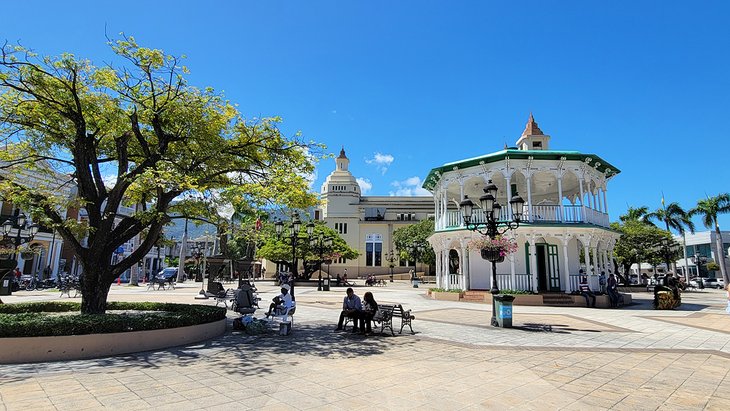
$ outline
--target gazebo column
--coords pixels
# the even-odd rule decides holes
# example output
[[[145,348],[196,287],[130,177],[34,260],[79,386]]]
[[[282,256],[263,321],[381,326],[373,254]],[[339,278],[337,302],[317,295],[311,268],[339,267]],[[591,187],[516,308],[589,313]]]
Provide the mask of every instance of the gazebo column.
[[[528,211],[529,217],[528,221],[532,222],[533,220],[532,202],[531,189],[531,178],[529,175],[526,180],[527,184],[528,207]],[[509,209],[509,205],[507,205],[508,207]]]
[[[459,289],[464,290],[466,282],[465,283],[466,274],[467,250],[465,244],[462,242],[459,255],[460,259]]]
[[[575,291],[571,288],[570,280],[570,272],[569,274],[570,269],[568,249],[568,244],[570,240],[569,238],[563,238],[562,242],[563,244],[563,252],[564,268],[563,281],[564,287],[564,291],[569,292]]]
[[[517,289],[516,284],[516,267],[515,262],[516,256],[511,254],[510,259],[510,283],[511,281],[510,288],[513,289]]]
[[[463,276],[464,283],[462,289],[462,290],[466,290],[470,289],[470,257],[468,248],[463,248],[464,252],[464,263],[463,267],[464,277]]]
[[[590,270],[590,254],[589,245],[586,243],[584,243],[584,256],[585,274],[588,275]]]
[[[511,180],[511,176],[506,178],[506,182],[507,202],[507,218],[508,220],[512,220],[512,211],[510,205],[509,207],[509,202],[512,197]]]
[[[538,292],[537,285],[538,287],[537,274],[537,269],[536,246],[534,237],[529,239],[530,261],[530,265],[531,271],[530,275],[532,284],[532,292]]]
[[[444,252],[442,251],[437,251],[436,254],[436,288],[443,288],[443,283],[441,279],[441,276],[443,272],[444,266],[443,262]]]
[[[583,186],[583,180],[582,177],[579,181],[580,196],[581,204],[581,215],[580,217],[583,222],[587,222],[586,221],[585,200]]]
[[[563,222],[565,221],[565,215],[563,202],[562,183],[562,175],[560,175],[557,180],[558,182],[558,197],[560,213],[560,221]]]
[[[606,194],[607,188],[604,187],[603,192],[602,190],[603,195],[604,213],[608,214],[607,202],[607,198]]]

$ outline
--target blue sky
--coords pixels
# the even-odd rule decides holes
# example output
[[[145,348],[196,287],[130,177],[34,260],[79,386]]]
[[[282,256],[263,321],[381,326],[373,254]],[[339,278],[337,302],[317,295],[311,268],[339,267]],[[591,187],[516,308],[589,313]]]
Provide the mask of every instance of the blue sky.
[[[209,2],[172,1],[130,2],[12,2],[3,8],[0,38],[22,43],[45,55],[69,51],[101,64],[112,59],[104,38],[124,31],[144,45],[187,56],[193,84],[223,90],[247,117],[277,115],[284,117],[283,130],[290,135],[300,129],[307,138],[325,143],[334,154],[344,144],[354,176],[367,180],[363,187],[371,195],[416,194],[430,169],[445,163],[500,150],[504,144],[514,145],[532,111],[542,130],[552,136],[551,148],[596,153],[623,171],[608,185],[609,212],[614,220],[631,204],[659,208],[661,195],[690,209],[703,196],[729,191],[726,141],[730,141],[729,10],[728,2],[625,1],[497,2],[372,1],[364,2],[328,1],[225,1]],[[320,163],[314,187],[317,191],[335,162]],[[721,218],[721,228],[730,229],[730,216]]]

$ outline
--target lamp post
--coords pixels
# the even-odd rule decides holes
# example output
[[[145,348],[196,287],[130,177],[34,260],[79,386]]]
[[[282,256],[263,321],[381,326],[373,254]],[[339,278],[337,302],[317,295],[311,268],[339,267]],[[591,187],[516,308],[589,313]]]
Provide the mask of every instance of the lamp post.
[[[706,264],[708,258],[699,254],[695,254],[695,255],[691,257],[693,262],[697,267],[697,278],[698,288],[703,289],[704,289],[704,281],[701,275],[701,269],[702,265]]]
[[[394,263],[397,259],[393,250],[390,250],[385,259],[387,260],[389,264],[390,274],[390,282],[394,282],[394,275],[393,273]]]
[[[420,242],[415,241],[410,244],[409,248],[412,255],[414,259],[414,266],[413,273],[411,279],[413,288],[418,288],[417,271],[417,265],[419,256],[423,253],[425,249],[424,245]]]
[[[284,223],[279,219],[275,224],[276,232],[278,239],[287,239],[292,248],[292,261],[291,268],[293,276],[296,269],[297,260],[296,259],[296,249],[299,242],[299,234],[301,227],[301,221],[298,212],[295,212],[292,217],[291,223],[289,227],[289,235],[285,237],[283,233],[284,229]],[[308,237],[311,237],[314,227],[314,223],[310,222],[306,228]],[[292,282],[290,285],[290,293],[294,301],[294,280],[292,277]]]
[[[500,220],[501,205],[496,201],[497,189],[496,185],[489,179],[487,186],[483,188],[484,194],[479,199],[480,207],[483,211],[485,216],[485,221],[472,221],[472,217],[474,204],[466,195],[459,205],[465,226],[469,231],[475,231],[492,239],[510,230],[518,229],[523,209],[524,201],[516,191],[509,202],[511,209],[512,219]],[[493,326],[497,326],[494,297],[499,293],[496,272],[496,264],[500,257],[499,253],[492,253],[488,259],[492,264],[492,286],[490,291],[493,297],[492,306],[492,317],[491,322]]]
[[[27,219],[24,213],[21,212],[19,215],[6,219],[2,225],[3,235],[3,239],[6,240],[13,239],[15,250],[11,258],[15,261],[17,253],[17,249],[20,245],[31,241],[38,232],[40,227],[36,224],[32,224],[27,227]],[[30,235],[24,236],[20,233],[27,228]],[[16,235],[11,237],[10,233],[13,228],[17,229]]]
[[[669,238],[662,238],[657,245],[658,249],[661,253],[664,258],[667,272],[670,270],[670,262],[671,256],[675,254],[679,251],[681,246],[675,241]]]
[[[325,251],[329,252],[331,249],[333,241],[330,236],[325,236],[321,231],[318,235],[314,236],[315,235],[310,236],[310,245],[314,251],[318,253],[319,257],[318,263],[319,267],[318,284],[318,291],[322,291],[322,281],[321,266],[324,260],[323,255]]]

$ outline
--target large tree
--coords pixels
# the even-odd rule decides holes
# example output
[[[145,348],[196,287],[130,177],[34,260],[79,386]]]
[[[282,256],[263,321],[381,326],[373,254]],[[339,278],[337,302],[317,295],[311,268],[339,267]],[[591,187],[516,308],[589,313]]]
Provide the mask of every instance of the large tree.
[[[728,213],[730,213],[730,194],[723,193],[716,196],[706,198],[698,201],[696,207],[689,211],[689,216],[701,216],[703,224],[710,229],[714,228],[716,236],[716,262],[718,263],[722,275],[726,284],[730,283],[724,257],[725,254],[720,227],[718,221],[718,215]]]
[[[694,234],[695,227],[688,212],[683,209],[677,202],[671,202],[671,203],[647,214],[648,221],[655,220],[664,223],[667,232],[671,232],[672,229],[684,237],[687,230]],[[676,264],[675,263],[674,272],[677,273]],[[664,204],[664,200],[662,198],[662,204]]]
[[[417,261],[428,265],[432,268],[435,266],[435,253],[431,247],[427,240],[434,232],[434,219],[430,218],[419,222],[396,229],[393,233],[393,241],[396,249],[401,260]],[[412,245],[415,243],[424,245],[424,252],[414,256]]]
[[[631,219],[620,224],[615,222],[611,224],[611,228],[622,233],[614,248],[614,253],[618,262],[623,268],[624,275],[626,276],[625,281],[628,285],[628,276],[631,265],[635,263],[640,266],[641,262],[648,262],[655,266],[663,260],[662,253],[658,245],[665,241],[671,244],[673,240],[669,232],[658,228],[650,224],[646,224],[639,219]]]
[[[0,196],[29,212],[35,220],[54,229],[72,249],[82,267],[82,313],[105,313],[108,292],[113,280],[141,259],[153,246],[171,218],[186,216],[182,208],[206,197],[216,197],[231,189],[249,196],[299,207],[310,205],[315,200],[307,192],[306,176],[313,172],[313,155],[318,155],[319,145],[303,141],[298,134],[290,138],[283,136],[277,126],[279,118],[245,120],[234,106],[211,88],[197,88],[188,84],[185,78],[187,71],[179,59],[160,50],[142,47],[130,36],[110,43],[120,62],[97,67],[89,61],[67,54],[56,57],[40,57],[24,48],[5,45],[0,49],[0,135],[7,147],[0,155]],[[77,195],[70,199],[59,195],[59,185],[18,179],[19,170],[29,170],[39,175],[51,173],[69,176],[60,185],[71,185]],[[141,243],[128,257],[112,264],[112,254],[120,245],[141,234]],[[65,218],[62,211],[70,208],[85,209],[87,217],[80,228],[77,220]],[[122,205],[133,206],[134,213],[118,213]],[[196,193],[184,201],[172,202],[184,193]]]

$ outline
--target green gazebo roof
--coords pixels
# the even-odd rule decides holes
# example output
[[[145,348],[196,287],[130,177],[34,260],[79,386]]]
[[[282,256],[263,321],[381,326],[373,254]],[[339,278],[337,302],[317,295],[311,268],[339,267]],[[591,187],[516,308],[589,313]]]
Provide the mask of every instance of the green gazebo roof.
[[[430,191],[440,179],[444,173],[500,161],[507,158],[514,159],[527,159],[532,156],[535,160],[560,160],[562,156],[567,160],[580,161],[584,161],[589,158],[591,159],[590,165],[595,168],[595,164],[600,163],[597,170],[608,175],[614,175],[620,173],[620,170],[595,154],[589,154],[576,151],[534,150],[519,150],[515,148],[510,148],[478,157],[447,163],[442,166],[431,169],[424,181],[422,187]]]

